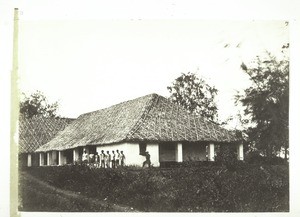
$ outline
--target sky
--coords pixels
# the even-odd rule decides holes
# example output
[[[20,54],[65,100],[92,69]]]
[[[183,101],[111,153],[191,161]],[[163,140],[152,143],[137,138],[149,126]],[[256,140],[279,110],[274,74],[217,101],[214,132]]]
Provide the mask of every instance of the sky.
[[[219,118],[223,120],[237,113],[239,108],[234,105],[234,95],[250,85],[248,77],[240,68],[241,62],[250,63],[258,55],[263,55],[266,50],[279,55],[282,45],[289,42],[288,27],[284,21],[222,21],[196,20],[136,19],[48,20],[28,18],[25,9],[20,17],[19,28],[19,85],[21,92],[29,94],[39,89],[46,95],[50,102],[59,101],[60,107],[59,114],[66,117],[76,117],[84,113],[104,108],[123,101],[132,99],[152,93],[156,93],[168,98],[169,94],[167,87],[182,73],[192,72],[206,79],[207,83],[216,87],[219,91],[217,98],[217,103],[219,110]]]

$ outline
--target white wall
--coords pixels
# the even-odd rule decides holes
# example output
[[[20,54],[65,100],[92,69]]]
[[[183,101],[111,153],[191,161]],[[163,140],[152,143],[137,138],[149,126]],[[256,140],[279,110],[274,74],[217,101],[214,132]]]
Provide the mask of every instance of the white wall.
[[[146,151],[148,151],[151,156],[150,161],[151,159],[151,164],[156,167],[160,166],[159,159],[159,144],[153,143],[148,143],[146,147]],[[144,159],[143,162],[145,159],[144,157]]]
[[[139,144],[137,143],[122,143],[120,144],[114,144],[102,146],[97,146],[96,151],[97,151],[99,155],[103,149],[106,154],[106,151],[109,151],[111,155],[113,149],[116,153],[116,150],[123,151],[123,152],[125,156],[125,165],[139,166],[143,166],[142,165],[145,160],[145,156],[140,155]],[[146,150],[148,151],[151,156],[151,161],[154,166],[159,166],[159,157],[158,144],[147,144],[147,146]]]

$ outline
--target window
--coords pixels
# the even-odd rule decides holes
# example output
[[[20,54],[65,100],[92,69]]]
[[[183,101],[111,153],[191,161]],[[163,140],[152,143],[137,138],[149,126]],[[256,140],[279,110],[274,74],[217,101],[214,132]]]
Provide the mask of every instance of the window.
[[[140,155],[145,155],[146,149],[146,145],[147,147],[146,143],[139,143],[139,149]]]

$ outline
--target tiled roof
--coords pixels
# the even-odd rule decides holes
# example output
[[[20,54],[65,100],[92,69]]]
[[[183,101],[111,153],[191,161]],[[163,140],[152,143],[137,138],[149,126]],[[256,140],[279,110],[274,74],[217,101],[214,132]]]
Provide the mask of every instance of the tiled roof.
[[[216,124],[206,120],[202,117],[191,114],[180,106],[163,97],[156,94],[152,94],[115,105],[108,108],[84,114],[80,116],[69,125],[54,138],[36,151],[63,150],[73,148],[80,146],[109,144],[128,141],[149,141],[153,142],[172,141],[200,141],[223,142],[232,142],[241,140],[241,138],[234,133],[223,128]]]
[[[60,131],[64,129],[73,119],[61,118],[47,118],[40,116],[33,116],[32,118],[28,118],[20,115],[19,122],[19,144],[18,148],[20,153],[26,153],[35,151],[38,148],[53,139],[56,134]]]

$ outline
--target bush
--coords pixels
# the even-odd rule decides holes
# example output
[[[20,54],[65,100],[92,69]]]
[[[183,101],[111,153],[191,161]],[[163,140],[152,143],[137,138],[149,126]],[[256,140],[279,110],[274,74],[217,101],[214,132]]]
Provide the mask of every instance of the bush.
[[[268,165],[282,165],[287,163],[286,160],[280,157],[275,156],[271,157],[265,157],[261,155],[260,154],[258,151],[251,151],[253,152],[249,152],[246,156],[245,161],[250,164]]]
[[[238,162],[232,170],[226,165],[209,164],[206,166],[182,166],[164,169],[160,168],[132,168],[132,167],[112,169],[97,169],[84,166],[42,167],[34,168],[29,168],[28,172],[37,177],[57,187],[78,192],[87,196],[101,199],[105,199],[113,203],[130,206],[142,211],[173,211],[196,212],[252,212],[263,211],[276,212],[289,210],[289,184],[288,165],[276,166],[272,166],[268,165],[264,166],[247,164]]]

